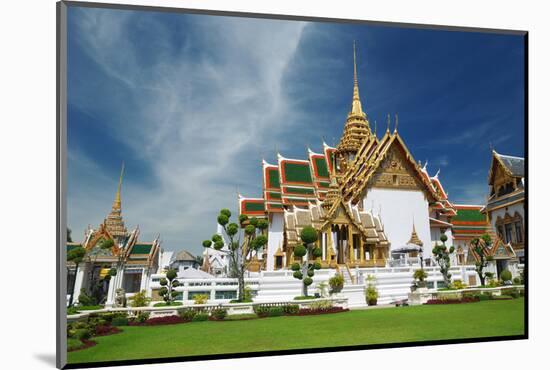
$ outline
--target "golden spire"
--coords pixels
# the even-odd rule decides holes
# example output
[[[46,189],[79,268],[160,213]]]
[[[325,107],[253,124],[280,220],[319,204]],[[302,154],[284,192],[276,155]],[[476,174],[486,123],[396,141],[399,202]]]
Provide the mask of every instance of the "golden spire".
[[[363,112],[359,94],[357,71],[356,44],[354,40],[353,47],[353,77],[354,81],[353,86],[353,94],[351,110],[349,112],[344,127],[344,131],[337,147],[338,152],[348,159],[352,159],[359,149],[364,141],[370,138],[372,134],[370,130],[370,126],[365,113]]]
[[[112,208],[115,209],[120,210],[121,208],[121,186],[123,177],[124,169],[124,162],[122,162],[122,166],[120,176],[117,190],[113,204]]]
[[[423,246],[423,244],[421,240],[419,238],[416,232],[414,220],[413,221],[413,228],[412,232],[411,237],[408,243],[411,244],[413,244],[419,246]]]
[[[352,108],[350,114],[351,115],[359,116],[363,117],[364,115],[361,104],[359,93],[357,73],[356,54],[356,44],[354,40],[353,46],[354,68],[354,82],[353,93]]]
[[[121,188],[124,170],[124,161],[122,165],[119,181],[115,198],[113,203],[111,212],[109,213],[104,221],[104,226],[106,229],[115,239],[119,245],[123,245],[128,237],[127,229],[125,227],[124,222],[122,218],[121,211]]]
[[[336,177],[336,165],[335,156],[333,153],[332,160],[332,168],[330,176],[331,180],[326,196],[322,204],[323,210],[328,211],[338,199],[340,195],[339,185],[338,185]]]

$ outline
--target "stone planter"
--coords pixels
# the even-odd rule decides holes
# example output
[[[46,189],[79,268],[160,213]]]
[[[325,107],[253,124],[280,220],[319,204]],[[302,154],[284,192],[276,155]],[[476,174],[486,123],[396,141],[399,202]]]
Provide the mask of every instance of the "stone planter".
[[[376,306],[377,304],[377,299],[369,299],[371,300],[367,300],[368,307],[369,306]]]
[[[408,294],[408,303],[411,305],[418,305],[425,304],[432,297],[432,293],[429,292],[427,288],[420,288],[415,291]]]

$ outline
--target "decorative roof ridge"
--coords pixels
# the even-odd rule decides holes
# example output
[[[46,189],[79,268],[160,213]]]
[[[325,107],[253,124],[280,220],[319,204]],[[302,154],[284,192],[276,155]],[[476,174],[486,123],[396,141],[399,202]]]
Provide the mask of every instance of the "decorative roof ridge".
[[[268,163],[265,159],[262,159],[262,163],[264,170],[267,167],[278,167],[278,164],[276,165]]]
[[[424,176],[423,176],[419,165],[415,162],[413,157],[398,132],[392,134],[388,133],[384,136],[388,138],[371,154],[371,157],[377,155],[376,158],[369,168],[369,172],[366,176],[366,179],[360,187],[349,189],[351,190],[343,194],[345,197],[349,197],[351,199],[355,198],[358,194],[364,190],[368,183],[368,180],[380,165],[389,151],[393,143],[397,141],[401,146],[405,153],[405,158],[411,165],[418,174],[421,181],[428,190],[431,196],[436,200],[441,200],[431,183],[427,183]],[[358,169],[354,168],[354,174],[349,176],[348,179],[353,177],[353,175],[357,175]]]
[[[511,155],[503,154],[496,152],[497,151],[493,149],[493,151],[497,156],[501,157],[505,157],[515,159],[519,159],[524,160],[525,158],[526,157],[515,156]]]
[[[282,155],[278,154],[278,158],[279,162],[282,161],[288,161],[303,162],[309,165],[309,159],[298,159],[283,157]]]

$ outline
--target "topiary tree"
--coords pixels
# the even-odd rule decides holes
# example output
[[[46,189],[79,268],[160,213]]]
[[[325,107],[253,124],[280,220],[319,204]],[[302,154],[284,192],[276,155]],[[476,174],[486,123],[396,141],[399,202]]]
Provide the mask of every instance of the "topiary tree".
[[[436,243],[436,244],[432,251],[439,266],[441,274],[443,275],[444,283],[446,287],[450,287],[451,281],[451,274],[448,272],[450,267],[450,256],[454,251],[454,247],[451,245],[448,249],[445,243],[447,241],[447,237],[444,233],[440,238],[441,243]]]
[[[177,271],[174,269],[169,269],[166,274],[166,278],[160,279],[160,283],[161,287],[159,290],[159,295],[163,297],[163,299],[166,303],[166,305],[170,305],[174,302],[175,298],[179,293],[173,289],[179,286],[179,282],[180,281],[176,280],[177,276]]]
[[[83,260],[86,254],[86,249],[81,246],[74,248],[67,253],[67,262],[71,262],[75,264],[75,277],[72,282],[71,292],[69,300],[69,307],[72,306],[74,297],[74,290],[76,282],[76,273],[77,275],[79,265]],[[68,274],[69,273],[69,269],[67,265]]]
[[[508,270],[503,270],[500,274],[500,279],[504,282],[511,282],[512,278],[512,275],[510,271]]]
[[[315,243],[318,238],[317,231],[312,227],[308,226],[303,228],[300,234],[300,238],[303,244],[297,245],[294,249],[294,256],[297,258],[302,258],[302,263],[296,262],[290,267],[294,272],[293,277],[302,281],[302,296],[308,296],[308,286],[312,284],[313,281],[314,271],[321,268],[321,264],[316,261],[309,261],[309,257],[311,256],[315,259],[321,256],[322,252],[320,248],[316,247]]]
[[[489,234],[485,233],[479,238],[475,238],[471,240],[471,244],[474,251],[480,259],[475,263],[476,274],[477,273],[480,280],[481,285],[484,286],[487,275],[483,270],[488,266],[488,262],[492,261],[492,256],[485,256],[485,250],[490,248],[492,244],[492,240]]]
[[[249,265],[252,256],[260,251],[267,243],[268,239],[264,234],[264,230],[268,227],[268,221],[255,218],[249,218],[245,215],[239,215],[239,224],[230,222],[231,212],[227,209],[222,209],[216,220],[223,229],[223,233],[227,236],[228,244],[228,248],[226,252],[230,263],[230,276],[238,278],[238,301],[244,301],[245,297],[244,291],[245,287],[244,277]],[[215,233],[210,240],[203,241],[202,245],[206,248],[213,248],[220,251],[225,245],[223,236]]]

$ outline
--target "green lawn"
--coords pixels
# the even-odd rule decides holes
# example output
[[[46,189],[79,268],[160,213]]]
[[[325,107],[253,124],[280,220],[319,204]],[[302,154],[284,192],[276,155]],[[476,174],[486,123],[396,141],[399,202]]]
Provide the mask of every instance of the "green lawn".
[[[273,350],[328,347],[367,344],[394,343],[414,341],[517,335],[524,334],[524,299],[507,300],[505,301],[485,301],[477,303],[445,305],[433,305],[352,311],[343,313],[300,317],[277,317],[253,320],[218,322],[198,322],[161,326],[139,327],[123,327],[123,333],[93,339],[99,344],[87,349],[68,353],[68,361],[72,363],[198,355]]]

